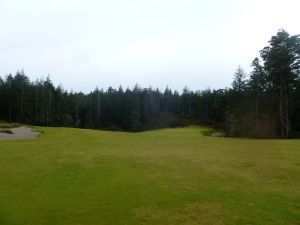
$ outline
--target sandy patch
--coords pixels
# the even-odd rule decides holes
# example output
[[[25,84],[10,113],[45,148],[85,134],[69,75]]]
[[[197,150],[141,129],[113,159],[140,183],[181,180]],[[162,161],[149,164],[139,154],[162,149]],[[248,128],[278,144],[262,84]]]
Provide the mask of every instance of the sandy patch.
[[[17,128],[5,129],[7,130],[11,130],[13,134],[3,133],[0,132],[0,140],[9,140],[26,139],[36,139],[40,134],[40,132],[36,131],[29,127],[23,126]]]
[[[210,135],[213,137],[223,137],[226,135],[222,132],[217,131],[215,132],[214,132]]]

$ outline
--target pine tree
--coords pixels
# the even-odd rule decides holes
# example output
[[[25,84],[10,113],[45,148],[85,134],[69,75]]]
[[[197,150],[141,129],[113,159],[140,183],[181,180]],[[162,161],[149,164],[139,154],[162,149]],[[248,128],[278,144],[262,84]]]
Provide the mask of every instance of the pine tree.
[[[265,68],[268,73],[268,77],[272,88],[278,95],[279,102],[278,103],[280,121],[281,135],[283,137],[290,137],[293,135],[292,130],[292,124],[293,112],[292,107],[293,103],[293,99],[295,92],[297,81],[299,79],[300,71],[300,39],[299,35],[291,36],[284,30],[279,30],[277,34],[271,38],[269,42],[269,46],[265,47],[261,52],[261,56],[263,59]]]

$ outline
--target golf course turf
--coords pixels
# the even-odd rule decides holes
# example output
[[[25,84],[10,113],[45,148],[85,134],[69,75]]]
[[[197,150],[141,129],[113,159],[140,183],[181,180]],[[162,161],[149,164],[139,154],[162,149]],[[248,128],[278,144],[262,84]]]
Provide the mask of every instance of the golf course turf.
[[[140,225],[221,225],[225,224],[256,225],[300,225],[300,140],[264,140],[220,138],[202,136],[201,132],[207,128],[189,127],[185,128],[164,129],[139,133],[111,132],[65,128],[37,128],[44,132],[37,140],[0,141],[0,225],[7,225]]]

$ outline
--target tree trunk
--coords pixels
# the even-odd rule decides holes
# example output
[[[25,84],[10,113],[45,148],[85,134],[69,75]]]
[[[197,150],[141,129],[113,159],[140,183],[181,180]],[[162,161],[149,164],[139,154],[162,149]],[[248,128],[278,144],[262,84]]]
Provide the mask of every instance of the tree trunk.
[[[290,94],[286,93],[285,98],[285,108],[286,124],[286,137],[289,138],[292,136],[291,131],[291,123],[290,112],[289,95]],[[286,92],[288,92],[287,89]]]
[[[188,114],[190,118],[191,116],[191,105],[190,94],[188,97]]]
[[[284,105],[284,97],[283,88],[281,85],[280,90],[280,94],[279,105],[280,121],[281,136],[284,137],[286,137],[285,126],[286,126],[285,123],[284,108],[283,109]]]
[[[281,132],[281,136],[286,138],[290,138],[292,135],[291,123],[290,106],[290,100],[289,96],[288,89],[287,85],[281,85],[280,90],[280,116]]]
[[[257,133],[258,129],[258,97],[256,97],[255,106],[255,130]]]
[[[20,112],[19,121],[22,122],[23,108],[23,103],[24,93],[24,89],[22,86],[21,93],[20,108]]]
[[[11,100],[9,100],[9,120],[11,123],[12,119],[12,107]]]
[[[36,89],[35,105],[35,123],[38,123],[38,89]]]
[[[98,125],[97,123],[98,128],[100,128],[100,124],[101,126],[100,121],[100,94],[98,90],[97,95],[97,121]]]
[[[80,125],[79,124],[79,113],[78,104],[76,104],[76,126]]]
[[[49,93],[49,103],[47,109],[47,125],[49,125],[49,121],[51,118],[51,112],[52,98],[52,93],[50,88]]]

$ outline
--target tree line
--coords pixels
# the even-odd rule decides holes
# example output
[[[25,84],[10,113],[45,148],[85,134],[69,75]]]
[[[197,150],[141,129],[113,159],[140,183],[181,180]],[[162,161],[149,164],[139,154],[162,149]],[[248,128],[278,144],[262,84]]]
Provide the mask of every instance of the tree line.
[[[222,129],[230,136],[269,137],[295,137],[300,128],[300,85],[299,81],[300,67],[300,39],[298,35],[292,36],[283,30],[279,30],[277,34],[271,38],[268,45],[260,53],[260,57],[253,60],[252,64],[252,70],[248,76],[242,68],[238,68],[234,75],[232,87],[218,90],[190,91],[187,87],[180,93],[167,88],[163,91],[151,88],[143,88],[137,85],[133,88],[128,88],[124,90],[121,86],[116,89],[111,87],[106,90],[97,88],[88,94],[65,91],[61,86],[55,87],[49,77],[34,81],[29,80],[24,71],[20,71],[13,75],[9,74],[0,79],[0,120],[44,126],[59,126],[128,131],[141,131],[165,127],[177,127],[192,124],[200,124],[213,126]]]
[[[122,87],[115,89],[111,87],[106,90],[97,88],[88,94],[69,92],[63,89],[61,86],[55,87],[49,78],[32,82],[28,78],[22,70],[13,76],[11,74],[0,80],[0,119],[11,122],[27,123],[28,124],[46,126],[61,126],[112,130],[139,131],[164,127],[172,127],[183,126],[191,122],[192,120],[205,123],[220,122],[224,121],[224,114],[222,110],[226,90],[194,92],[185,88],[182,94],[167,88],[162,93],[159,89],[145,88],[141,88],[138,84],[133,89],[128,88],[124,91]]]

